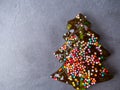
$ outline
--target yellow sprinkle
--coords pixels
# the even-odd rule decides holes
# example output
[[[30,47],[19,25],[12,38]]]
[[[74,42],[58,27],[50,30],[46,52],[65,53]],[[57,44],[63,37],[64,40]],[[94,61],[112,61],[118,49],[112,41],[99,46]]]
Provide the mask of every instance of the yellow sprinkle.
[[[90,77],[90,70],[88,70],[88,77]]]
[[[76,90],[80,90],[81,89],[77,87]]]
[[[99,66],[101,66],[101,63],[99,63]]]
[[[73,87],[75,87],[75,82],[72,82]]]
[[[70,76],[67,78],[71,81],[72,81],[72,77]]]
[[[79,80],[75,79],[76,82],[79,82],[77,81]]]

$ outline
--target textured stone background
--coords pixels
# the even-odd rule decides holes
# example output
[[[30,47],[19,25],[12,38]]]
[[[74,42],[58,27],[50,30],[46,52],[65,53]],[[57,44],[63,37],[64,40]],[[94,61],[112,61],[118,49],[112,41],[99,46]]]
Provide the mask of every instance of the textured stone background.
[[[0,90],[75,90],[70,86],[65,84],[57,81],[55,81],[49,78],[49,75],[58,69],[61,65],[53,55],[52,53],[60,47],[64,42],[62,35],[67,32],[66,28],[66,24],[68,20],[72,19],[77,13],[81,12],[86,15],[87,15],[88,19],[92,22],[92,29],[96,32],[102,37],[100,41],[104,47],[105,47],[111,52],[111,56],[105,61],[105,64],[108,68],[114,74],[114,78],[109,81],[97,84],[87,90],[120,90],[120,61],[120,28],[119,30],[120,24],[120,0],[0,0]]]

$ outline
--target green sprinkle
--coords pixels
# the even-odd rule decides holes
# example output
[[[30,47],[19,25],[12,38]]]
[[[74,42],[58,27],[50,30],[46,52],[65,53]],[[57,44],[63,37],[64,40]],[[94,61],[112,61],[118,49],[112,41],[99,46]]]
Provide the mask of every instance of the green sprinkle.
[[[80,78],[81,81],[83,81],[83,78]]]
[[[104,69],[104,66],[102,66],[102,69]]]
[[[105,58],[102,56],[99,58],[102,60]]]
[[[64,69],[64,66],[62,66],[62,69]]]
[[[66,58],[64,58],[64,61],[66,61]]]
[[[93,41],[96,42],[96,40]]]
[[[105,73],[102,73],[102,77],[106,76],[105,75]]]
[[[91,48],[91,46],[87,46],[90,48]]]
[[[75,78],[75,76],[76,75],[72,74],[72,78]]]
[[[90,79],[89,78],[88,83],[90,83]]]
[[[86,84],[83,85],[86,86]]]

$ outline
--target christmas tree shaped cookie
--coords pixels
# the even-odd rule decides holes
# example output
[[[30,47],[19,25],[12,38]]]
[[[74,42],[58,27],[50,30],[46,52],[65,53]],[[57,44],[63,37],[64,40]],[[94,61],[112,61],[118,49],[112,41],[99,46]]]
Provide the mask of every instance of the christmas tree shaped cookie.
[[[72,85],[76,90],[85,90],[91,86],[97,83],[109,80],[112,78],[112,74],[111,76],[108,70],[102,63],[110,54],[99,42],[100,37],[99,36],[98,34],[91,30],[91,23],[85,18],[87,17],[81,14],[78,14],[75,18],[69,21],[68,22],[67,26],[68,32],[63,35],[63,37],[65,40],[65,42],[54,54],[59,61],[64,64],[58,69],[58,70],[51,75],[51,79],[52,77],[55,81],[56,80]]]

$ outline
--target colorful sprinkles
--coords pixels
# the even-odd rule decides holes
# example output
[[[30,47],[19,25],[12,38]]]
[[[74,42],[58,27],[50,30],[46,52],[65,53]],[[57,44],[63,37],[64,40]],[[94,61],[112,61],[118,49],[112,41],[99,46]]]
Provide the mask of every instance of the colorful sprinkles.
[[[102,63],[109,54],[109,52],[105,49],[102,46],[98,41],[99,39],[99,35],[92,31],[91,30],[90,28],[91,26],[90,22],[86,19],[86,16],[81,15],[83,14],[78,14],[75,18],[69,21],[68,22],[67,29],[69,30],[66,34],[62,35],[66,42],[57,50],[54,54],[60,62],[63,62],[63,64],[59,69],[59,70],[52,74],[51,77],[52,78],[55,80],[61,81],[67,84],[69,84],[73,86],[76,90],[85,90],[91,86],[97,83],[97,82],[101,82],[106,81],[112,78],[112,77],[109,73],[108,69],[104,67]]]

